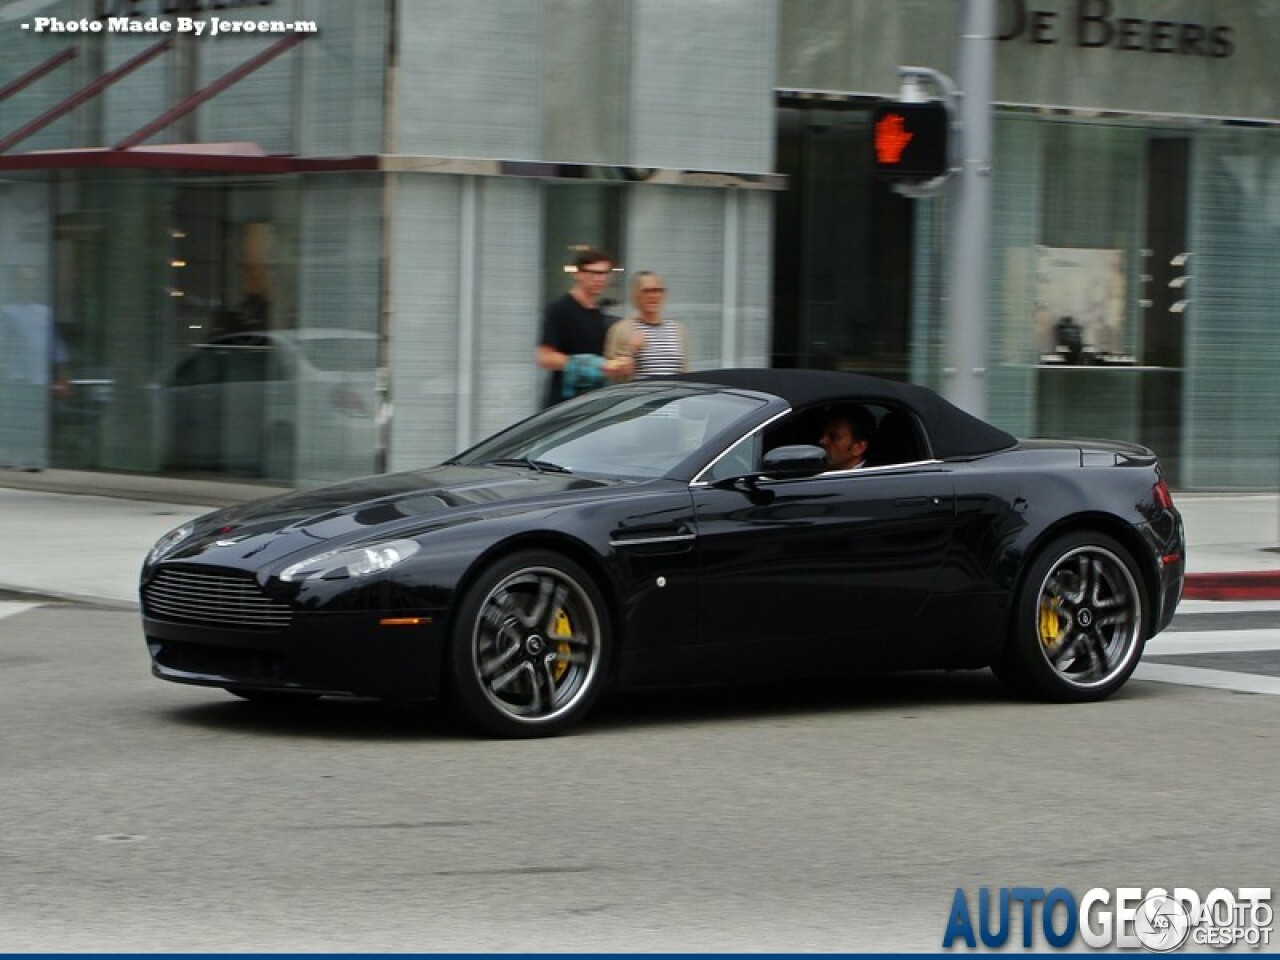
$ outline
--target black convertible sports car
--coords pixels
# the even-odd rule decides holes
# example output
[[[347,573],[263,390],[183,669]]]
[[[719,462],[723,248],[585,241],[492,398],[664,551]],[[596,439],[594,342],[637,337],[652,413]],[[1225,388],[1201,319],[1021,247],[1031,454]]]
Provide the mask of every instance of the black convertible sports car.
[[[581,717],[605,688],[841,671],[988,667],[1020,691],[1058,701],[1091,701],[1113,694],[1133,672],[1147,640],[1171,622],[1185,576],[1183,525],[1151,450],[1124,443],[1018,440],[920,387],[829,371],[723,370],[609,387],[539,413],[434,468],[361,479],[221,510],[172,531],[148,555],[140,578],[143,623],[155,675],[171,681],[221,687],[250,700],[352,695],[410,701],[450,694],[468,717],[493,734],[528,737],[559,732]],[[829,410],[863,406],[877,423],[864,466],[830,471],[817,441]]]

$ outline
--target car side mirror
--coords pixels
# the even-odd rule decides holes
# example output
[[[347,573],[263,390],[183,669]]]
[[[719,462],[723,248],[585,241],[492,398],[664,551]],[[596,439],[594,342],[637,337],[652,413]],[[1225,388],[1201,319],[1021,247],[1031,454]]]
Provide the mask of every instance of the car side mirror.
[[[824,450],[820,446],[802,444],[782,446],[765,452],[760,473],[772,478],[797,478],[814,476],[828,470],[828,465]]]

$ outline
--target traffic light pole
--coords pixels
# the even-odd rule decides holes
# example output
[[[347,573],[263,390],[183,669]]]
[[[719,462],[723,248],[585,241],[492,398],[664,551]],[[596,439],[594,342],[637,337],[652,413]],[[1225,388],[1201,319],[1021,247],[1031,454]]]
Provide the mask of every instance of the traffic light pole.
[[[946,304],[946,353],[943,391],[949,400],[978,418],[987,416],[987,383],[990,220],[992,158],[992,103],[996,25],[996,0],[963,0],[963,19],[957,52],[958,78],[959,160],[955,176],[950,179],[950,233],[946,257],[949,295]]]

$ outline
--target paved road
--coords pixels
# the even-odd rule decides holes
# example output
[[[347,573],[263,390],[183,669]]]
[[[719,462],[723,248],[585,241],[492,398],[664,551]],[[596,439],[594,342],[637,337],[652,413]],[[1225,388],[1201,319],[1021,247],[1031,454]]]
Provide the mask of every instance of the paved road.
[[[328,703],[282,712],[151,679],[134,612],[83,605],[0,603],[0,770],[0,951],[939,950],[954,889],[1022,884],[1083,891],[1094,886],[1280,886],[1280,844],[1275,797],[1280,695],[1249,695],[1200,683],[1137,681],[1104,704],[1063,708],[1012,701],[986,673],[614,697],[573,736],[534,743],[472,740],[439,713],[412,714],[367,703]],[[1213,614],[1190,606],[1144,665],[1269,679],[1280,677],[1280,611],[1215,605]],[[1231,654],[1188,652],[1214,639]]]
[[[1280,604],[1269,602],[1224,603],[1184,600],[1170,630],[1156,637],[1149,646],[1136,676],[1142,679],[1220,689],[1241,693],[1280,695]]]

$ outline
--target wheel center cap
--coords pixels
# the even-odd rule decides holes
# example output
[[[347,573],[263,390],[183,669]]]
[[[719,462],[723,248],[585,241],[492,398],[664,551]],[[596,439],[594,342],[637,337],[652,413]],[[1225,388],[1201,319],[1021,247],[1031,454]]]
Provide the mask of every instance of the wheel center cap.
[[[526,638],[524,646],[527,655],[531,657],[539,657],[546,648],[545,642],[541,636],[535,634]]]
[[[1085,608],[1078,611],[1077,616],[1077,623],[1082,627],[1086,628],[1092,625],[1095,616],[1090,608]]]

